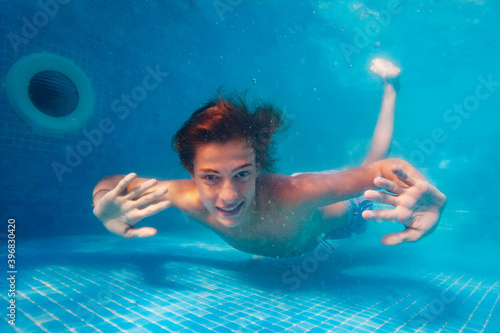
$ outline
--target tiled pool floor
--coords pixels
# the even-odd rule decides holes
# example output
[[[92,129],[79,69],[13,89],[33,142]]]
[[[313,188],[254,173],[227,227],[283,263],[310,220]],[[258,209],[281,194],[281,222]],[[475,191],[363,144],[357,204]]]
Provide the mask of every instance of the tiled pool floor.
[[[158,332],[162,331],[185,332],[421,332],[500,332],[500,276],[491,275],[479,276],[438,264],[430,265],[412,263],[411,247],[370,249],[347,241],[333,243],[333,252],[322,247],[301,257],[286,259],[258,258],[232,249],[216,237],[204,236],[195,240],[179,236],[158,236],[148,239],[125,240],[110,235],[20,239],[17,243],[17,293],[16,326],[7,325],[4,305],[0,332]],[[7,292],[1,291],[1,297],[7,302]],[[400,259],[406,250],[408,255]]]

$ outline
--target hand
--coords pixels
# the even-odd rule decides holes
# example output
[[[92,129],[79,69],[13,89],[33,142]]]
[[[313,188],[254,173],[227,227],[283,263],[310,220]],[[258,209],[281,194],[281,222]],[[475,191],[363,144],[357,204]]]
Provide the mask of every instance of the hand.
[[[424,180],[417,180],[407,174],[400,166],[394,165],[391,170],[406,187],[397,184],[387,179],[380,177],[374,178],[374,184],[378,187],[394,194],[377,191],[369,190],[365,192],[365,197],[373,201],[394,206],[396,208],[388,210],[368,211],[363,212],[362,216],[367,220],[390,221],[394,221],[405,225],[406,230],[400,232],[387,234],[380,241],[385,245],[396,245],[405,242],[414,242],[432,233],[436,228],[442,212],[446,203],[446,197],[436,188]]]
[[[127,193],[127,187],[137,176],[133,172],[123,178],[114,189],[102,196],[95,206],[93,213],[104,225],[109,231],[125,238],[144,237],[148,237],[153,236],[157,233],[156,229],[150,227],[134,228],[135,224],[144,218],[155,214],[167,208],[172,204],[169,200],[159,199],[168,192],[168,188],[163,187],[149,193],[145,193],[158,183],[153,179],[147,181],[138,186]]]

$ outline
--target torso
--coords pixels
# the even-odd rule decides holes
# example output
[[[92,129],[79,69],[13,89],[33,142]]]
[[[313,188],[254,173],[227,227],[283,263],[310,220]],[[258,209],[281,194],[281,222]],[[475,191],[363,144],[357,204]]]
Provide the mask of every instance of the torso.
[[[209,227],[231,246],[241,251],[254,254],[273,257],[284,257],[295,256],[315,248],[322,238],[321,222],[321,215],[318,209],[306,211],[285,204],[276,194],[276,176],[271,174],[259,175],[257,182],[257,190],[255,208],[249,222],[233,228],[228,228],[221,225],[206,209],[193,217]]]

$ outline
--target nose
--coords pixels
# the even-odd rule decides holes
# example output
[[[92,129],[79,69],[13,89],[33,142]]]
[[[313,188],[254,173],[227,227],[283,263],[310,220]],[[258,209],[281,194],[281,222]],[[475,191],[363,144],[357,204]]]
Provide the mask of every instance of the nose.
[[[219,195],[219,197],[224,204],[230,204],[235,203],[238,197],[238,192],[235,185],[231,181],[227,180],[228,181],[225,181],[223,186]]]

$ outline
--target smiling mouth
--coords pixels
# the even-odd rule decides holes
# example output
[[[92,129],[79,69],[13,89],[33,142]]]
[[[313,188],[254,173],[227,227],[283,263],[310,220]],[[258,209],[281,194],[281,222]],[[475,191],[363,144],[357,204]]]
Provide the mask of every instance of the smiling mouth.
[[[233,216],[239,213],[244,203],[244,201],[238,205],[232,208],[228,208],[216,207],[217,209],[222,215],[227,216]]]

